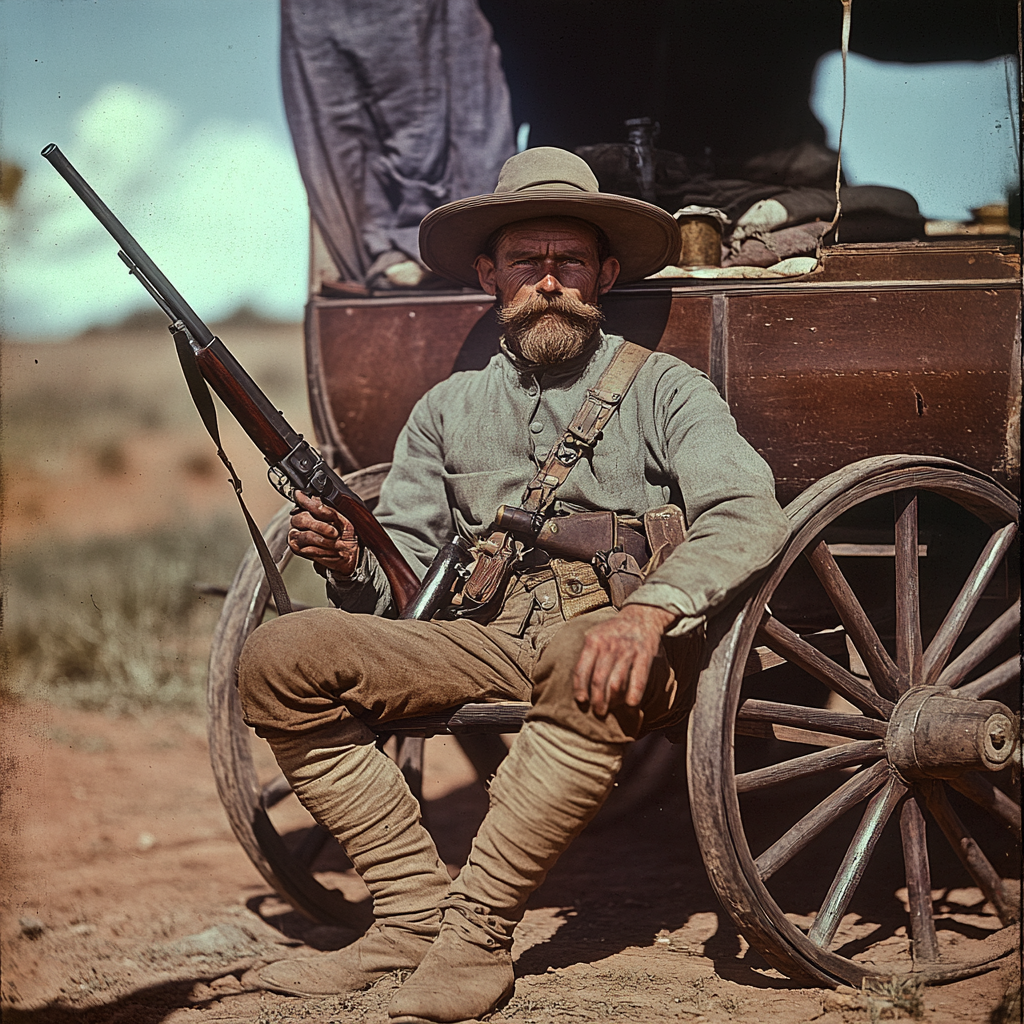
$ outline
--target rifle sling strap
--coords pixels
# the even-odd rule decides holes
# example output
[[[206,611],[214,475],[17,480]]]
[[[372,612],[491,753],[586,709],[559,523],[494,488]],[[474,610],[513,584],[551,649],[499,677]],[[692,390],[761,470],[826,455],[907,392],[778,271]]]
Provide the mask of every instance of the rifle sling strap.
[[[242,497],[242,484],[222,446],[220,438],[216,410],[206,382],[197,363],[188,331],[178,322],[171,327],[176,350],[189,391],[204,424],[215,444],[218,456],[228,471],[232,485],[265,572],[278,614],[282,615],[293,611],[283,579],[260,530],[246,506]]]
[[[555,492],[565,480],[582,455],[594,447],[603,429],[620,403],[650,354],[650,350],[627,341],[619,347],[595,386],[587,391],[584,401],[563,434],[525,490],[521,508],[534,513],[546,511],[553,501]]]

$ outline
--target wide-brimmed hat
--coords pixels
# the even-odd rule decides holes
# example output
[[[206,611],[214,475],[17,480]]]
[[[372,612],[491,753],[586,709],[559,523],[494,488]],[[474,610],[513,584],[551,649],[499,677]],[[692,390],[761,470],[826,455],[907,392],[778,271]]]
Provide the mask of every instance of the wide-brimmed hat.
[[[431,211],[421,222],[419,237],[420,254],[425,264],[438,275],[477,288],[478,280],[473,264],[489,237],[500,227],[519,221],[544,217],[574,217],[602,228],[609,241],[611,254],[620,262],[619,282],[635,281],[654,273],[680,256],[680,229],[671,215],[657,207],[637,199],[600,192],[597,179],[586,162],[570,152],[552,147],[539,147],[515,155],[504,163],[494,193],[457,200]]]

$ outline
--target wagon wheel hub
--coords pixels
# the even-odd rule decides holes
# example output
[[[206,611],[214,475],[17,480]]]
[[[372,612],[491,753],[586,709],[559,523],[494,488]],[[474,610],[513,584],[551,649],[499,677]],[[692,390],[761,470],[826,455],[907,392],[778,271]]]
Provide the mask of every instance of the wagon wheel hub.
[[[971,771],[998,771],[1006,767],[1012,757],[1018,741],[1018,731],[1013,714],[1006,706],[996,701],[957,696],[945,687],[924,686],[911,689],[897,703],[889,723],[885,743],[889,762],[905,780],[952,779]]]

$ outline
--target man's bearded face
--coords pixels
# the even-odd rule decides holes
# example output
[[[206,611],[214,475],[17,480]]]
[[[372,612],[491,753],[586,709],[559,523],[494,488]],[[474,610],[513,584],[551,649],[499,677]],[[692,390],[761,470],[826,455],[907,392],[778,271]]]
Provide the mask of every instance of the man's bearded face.
[[[611,288],[618,274],[618,262],[612,257],[602,258],[596,230],[589,224],[575,218],[556,217],[516,222],[505,228],[493,246],[493,255],[482,254],[475,263],[483,289],[501,300],[498,315],[508,347],[525,360],[542,365],[558,364],[581,354],[601,323],[602,315],[598,306],[599,296]]]
[[[506,342],[513,351],[529,362],[549,366],[573,359],[580,354],[603,320],[603,315],[598,307],[584,302],[574,296],[564,293],[548,297],[534,290],[524,298],[501,307],[497,314],[498,322],[503,325]]]

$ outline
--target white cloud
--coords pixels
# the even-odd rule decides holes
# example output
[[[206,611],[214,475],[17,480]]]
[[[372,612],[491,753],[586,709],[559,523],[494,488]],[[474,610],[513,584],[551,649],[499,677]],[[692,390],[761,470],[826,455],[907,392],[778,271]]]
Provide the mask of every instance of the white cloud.
[[[848,58],[847,110],[843,141],[843,166],[850,184],[878,184],[905,189],[915,196],[924,215],[933,218],[969,219],[971,208],[1005,199],[1010,184],[1019,178],[1013,122],[1018,105],[1016,64],[1012,57],[980,62],[913,64],[881,62],[851,52]],[[837,145],[842,104],[842,56],[835,51],[819,59],[811,97],[811,108],[827,129],[829,145]]]
[[[260,123],[209,121],[186,131],[181,113],[156,94],[122,83],[105,86],[81,112],[75,136],[62,150],[202,318],[213,321],[246,304],[269,316],[300,320],[306,289],[308,210],[293,152]],[[16,336],[60,336],[94,325],[115,323],[131,312],[154,304],[117,258],[117,246],[59,175],[41,159],[29,170],[15,209],[1,212],[0,231],[4,253],[4,329]]]

